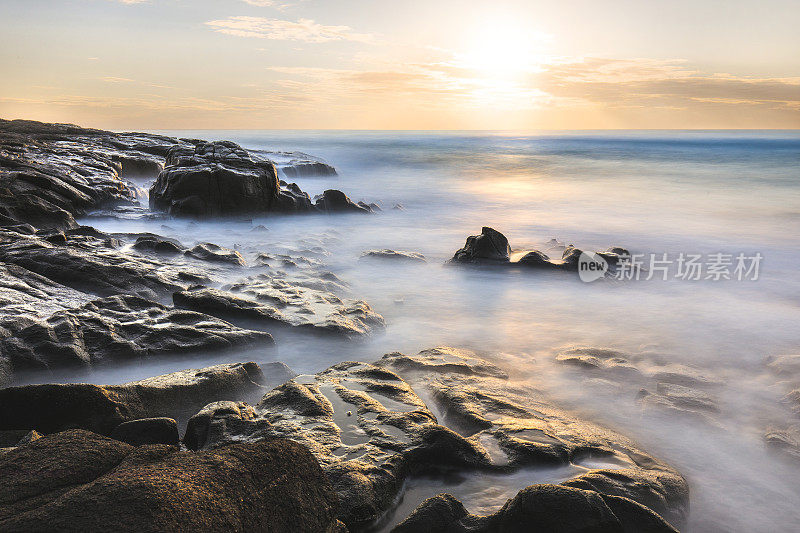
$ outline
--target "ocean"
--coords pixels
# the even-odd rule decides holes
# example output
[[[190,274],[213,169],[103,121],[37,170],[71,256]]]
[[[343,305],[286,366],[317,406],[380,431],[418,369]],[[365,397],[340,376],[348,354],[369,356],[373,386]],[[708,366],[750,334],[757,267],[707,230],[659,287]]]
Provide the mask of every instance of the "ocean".
[[[800,467],[765,445],[765,433],[800,423],[783,400],[789,389],[768,365],[769,357],[800,352],[800,131],[651,131],[543,132],[204,131],[158,132],[174,136],[234,141],[247,148],[307,152],[335,166],[339,175],[293,180],[312,195],[335,187],[355,200],[380,204],[382,211],[376,215],[290,216],[218,222],[94,219],[86,222],[106,232],[151,231],[192,244],[198,234],[210,242],[255,253],[318,247],[317,260],[347,283],[351,297],[365,300],[387,320],[385,333],[360,343],[281,335],[274,351],[169,359],[96,371],[90,379],[100,384],[125,382],[181,368],[233,360],[282,361],[299,373],[314,373],[343,360],[371,361],[390,351],[414,352],[442,344],[473,349],[580,415],[620,431],[685,474],[691,488],[691,531],[789,531],[800,521]],[[551,239],[589,251],[622,246],[641,259],[643,267],[633,279],[606,279],[586,283],[570,272],[453,266],[445,262],[485,225],[506,234],[514,250],[555,249]],[[689,408],[654,412],[644,408],[642,388],[654,393],[654,382],[581,371],[555,360],[558,353],[577,347],[608,348],[625,354],[643,374],[672,365],[687,365],[699,373],[703,396],[682,399]],[[410,482],[397,519],[437,492],[452,492],[473,512],[491,512],[527,484],[569,476],[563,471],[522,471],[513,475],[415,479]],[[360,259],[365,250],[385,248],[423,253],[425,264]],[[699,255],[700,279],[681,271],[687,257]],[[736,271],[738,257],[749,267]],[[261,223],[267,232],[249,231]]]

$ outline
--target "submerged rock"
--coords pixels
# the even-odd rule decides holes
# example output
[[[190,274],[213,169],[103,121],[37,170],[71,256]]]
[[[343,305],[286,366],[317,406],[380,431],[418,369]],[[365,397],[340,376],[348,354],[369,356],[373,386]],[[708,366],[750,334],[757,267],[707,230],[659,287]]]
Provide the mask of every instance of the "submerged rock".
[[[216,450],[195,453],[179,451],[176,446],[143,446],[138,448],[82,430],[72,430],[42,438],[0,455],[0,528],[4,531],[28,531],[32,528],[51,531],[150,530],[155,531],[292,531],[312,533],[344,531],[336,519],[337,504],[336,495],[312,455],[299,444],[283,439],[249,444],[235,444]]]
[[[120,385],[60,384],[27,385],[0,389],[0,430],[34,430],[48,434],[72,428],[81,428],[108,436],[120,423],[144,418],[167,417],[184,422],[207,403],[220,400],[253,400],[259,398],[272,387],[290,379],[295,375],[282,363],[267,363],[261,367],[252,361],[248,363],[223,364],[200,369],[189,369]]]
[[[399,251],[388,249],[384,249],[380,250],[369,250],[364,252],[361,256],[361,258],[391,259],[395,260],[413,262],[426,262],[426,257],[422,254],[417,252]]]
[[[576,347],[562,350],[555,354],[555,361],[572,367],[584,376],[586,384],[597,378],[626,387],[636,399],[644,409],[645,414],[653,412],[671,412],[698,418],[708,422],[713,422],[712,416],[717,414],[719,410],[716,399],[712,393],[722,384],[719,380],[695,368],[677,363],[664,364],[659,356],[655,362],[650,354],[633,354],[614,349],[587,347]]]

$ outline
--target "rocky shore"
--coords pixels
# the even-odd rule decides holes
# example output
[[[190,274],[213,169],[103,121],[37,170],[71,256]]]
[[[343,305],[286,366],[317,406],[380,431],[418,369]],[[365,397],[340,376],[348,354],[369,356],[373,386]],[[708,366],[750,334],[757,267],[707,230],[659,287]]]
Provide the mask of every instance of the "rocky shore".
[[[441,346],[414,354],[391,353],[366,361],[344,361],[313,375],[298,375],[281,363],[239,362],[186,370],[117,385],[55,383],[58,371],[130,364],[185,353],[239,352],[254,347],[268,351],[281,330],[354,342],[383,330],[386,321],[367,302],[352,297],[345,282],[314,260],[315,250],[295,253],[229,249],[201,239],[190,244],[156,233],[106,233],[75,221],[91,216],[198,219],[253,216],[367,214],[379,211],[378,205],[352,201],[344,192],[330,188],[314,199],[287,178],[336,175],[332,166],[307,154],[249,150],[229,141],[211,142],[138,133],[116,133],[68,125],[0,119],[0,531],[172,530],[341,532],[392,529],[397,532],[515,532],[530,531],[669,532],[685,525],[689,512],[689,488],[682,475],[623,436],[561,410],[539,391],[513,381],[508,370],[466,351]],[[531,484],[490,515],[474,515],[453,495],[441,494],[424,501],[407,517],[392,514],[411,478],[449,472],[508,475],[529,469],[553,467],[570,473],[560,482]],[[558,361],[605,375],[630,367],[643,387],[668,381],[642,400],[700,413],[714,412],[699,393],[715,386],[686,369],[673,368],[668,380],[634,357],[577,349],[557,354]],[[453,262],[530,266],[574,271],[581,250],[555,243],[562,259],[551,260],[552,250],[514,253],[504,235],[485,227],[454,255]],[[382,249],[365,251],[364,259],[425,263],[423,254]],[[615,248],[598,253],[612,264],[627,251]],[[29,375],[54,383],[26,385]]]

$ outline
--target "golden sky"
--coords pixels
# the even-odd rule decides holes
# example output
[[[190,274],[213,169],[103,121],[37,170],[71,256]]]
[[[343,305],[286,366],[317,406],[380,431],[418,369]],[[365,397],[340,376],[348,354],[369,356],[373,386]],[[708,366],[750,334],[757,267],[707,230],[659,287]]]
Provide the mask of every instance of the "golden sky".
[[[76,123],[113,129],[473,129],[509,130],[637,128],[800,128],[800,3],[795,0],[652,0],[469,1],[295,0],[5,0],[0,5],[0,117]]]

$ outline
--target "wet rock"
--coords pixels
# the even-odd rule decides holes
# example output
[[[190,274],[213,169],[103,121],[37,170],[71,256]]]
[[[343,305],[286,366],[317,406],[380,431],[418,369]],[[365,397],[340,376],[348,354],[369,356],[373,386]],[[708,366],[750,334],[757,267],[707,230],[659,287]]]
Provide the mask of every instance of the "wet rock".
[[[293,327],[306,328],[310,331],[332,333],[349,337],[359,337],[369,335],[384,328],[385,324],[383,317],[377,313],[365,301],[343,298],[329,290],[340,286],[334,279],[327,279],[310,281],[299,279],[287,280],[264,274],[246,278],[227,287],[228,291],[247,299],[274,307],[279,313],[280,321]]]
[[[347,212],[370,213],[370,209],[361,206],[355,203],[341,191],[330,189],[325,191],[315,202],[316,207],[321,210],[327,212]]]
[[[276,203],[280,188],[275,167],[271,161],[258,161],[253,159],[248,152],[236,144],[229,141],[201,143],[194,146],[174,146],[167,155],[165,167],[150,189],[150,208],[169,211],[172,215],[209,217],[232,216],[254,213],[263,213],[271,211]]]
[[[392,529],[392,533],[434,533],[448,531],[459,531],[458,522],[469,514],[460,501],[449,494],[443,493],[426,500],[421,504],[405,519]]]
[[[618,385],[617,394],[624,394],[625,388],[629,391],[638,390],[635,397],[644,408],[646,414],[656,413],[662,411],[692,416],[708,423],[715,423],[712,417],[719,412],[716,399],[713,394],[722,384],[719,380],[695,368],[677,363],[661,364],[662,357],[646,353],[640,354],[632,354],[612,349],[588,347],[576,347],[560,351],[554,356],[557,362],[574,367],[576,371],[586,376],[583,383],[587,385],[601,385],[604,380]]]
[[[273,307],[261,304],[254,301],[239,297],[234,294],[217,289],[200,287],[196,287],[174,293],[173,300],[176,307],[204,313],[234,322],[243,321],[250,323],[260,323],[264,325],[274,325],[288,322],[280,312]]]
[[[411,262],[426,262],[425,256],[418,252],[398,251],[387,249],[383,249],[381,250],[369,250],[364,252],[361,256],[361,258],[367,258],[390,259]]]
[[[540,250],[520,251],[512,254],[512,250],[506,237],[492,228],[484,227],[481,234],[468,237],[465,246],[456,252],[450,262],[455,263],[476,263],[497,264],[538,269],[578,272],[580,259],[584,252],[572,245],[564,246],[554,239],[550,241],[548,250],[555,253],[561,253],[561,259],[554,259],[546,253]],[[630,255],[624,248],[615,247],[603,252],[596,252],[596,256],[608,263],[607,275],[615,273],[623,255]]]
[[[156,418],[147,418],[134,420],[122,423],[114,428],[110,436],[114,439],[124,442],[133,446],[137,446],[153,444],[160,444],[176,446],[179,444],[179,437],[177,424],[174,419],[165,417],[160,417]]]
[[[335,168],[321,161],[309,160],[310,156],[303,154],[296,154],[287,162],[281,164],[280,168],[284,175],[289,179],[293,179],[309,177],[324,177],[337,175]]]
[[[682,525],[688,510],[688,493],[685,481],[677,472],[635,447],[627,438],[572,417],[548,403],[538,391],[509,382],[503,371],[463,351],[442,347],[416,355],[388,354],[375,364],[344,362],[314,376],[300,376],[269,392],[255,408],[230,402],[205,407],[193,427],[192,445],[210,449],[231,442],[284,437],[303,443],[316,456],[338,493],[342,504],[340,519],[352,528],[369,523],[385,512],[396,498],[406,477],[420,471],[430,474],[440,468],[507,471],[530,465],[572,465],[577,477],[549,491],[576,489],[592,493],[593,502],[602,496],[618,496],[636,501],[668,520]],[[443,422],[457,431],[439,425],[431,405]],[[427,406],[418,393],[431,399]]]
[[[456,533],[527,533],[534,527],[538,531],[570,533],[590,532],[627,533],[673,533],[677,531],[659,516],[647,508],[629,499],[599,494],[593,491],[554,485],[541,484],[530,486],[520,492],[495,514],[488,516],[479,516],[468,514],[459,501],[448,494],[442,494],[425,501],[405,520],[393,529],[391,533],[431,533],[445,531]]]
[[[137,256],[106,247],[103,241],[87,236],[70,238],[67,246],[55,245],[37,236],[22,236],[0,230],[0,262],[17,265],[57,283],[85,293],[103,296],[125,293],[155,299],[169,295],[182,287],[154,269],[152,264]]]
[[[232,441],[284,437],[303,443],[314,453],[333,484],[342,504],[340,518],[349,525],[369,523],[390,506],[401,488],[403,479],[410,471],[428,466],[486,464],[488,460],[476,447],[451,431],[436,424],[435,418],[409,385],[392,372],[372,365],[357,363],[341,363],[315,376],[301,376],[274,389],[250,412],[246,406],[226,404],[206,407],[198,416],[196,424],[189,424],[193,435],[201,435],[206,438],[193,440],[193,444],[209,449]]]
[[[206,261],[222,263],[240,266],[245,266],[246,262],[239,252],[222,247],[212,243],[200,243],[191,249],[186,251],[185,255],[201,260]]]
[[[256,400],[271,388],[292,378],[295,374],[282,363],[267,363],[260,366],[253,362],[216,365],[201,369],[189,369],[120,385],[60,384],[29,385],[0,389],[0,430],[36,430],[42,433],[52,433],[72,428],[80,428],[109,436],[116,426],[124,422],[144,418],[167,417],[184,422],[209,402],[224,400]]]
[[[517,262],[522,265],[534,267],[548,267],[552,266],[550,259],[547,255],[542,252],[536,250],[527,253],[520,258]]]
[[[44,319],[56,311],[79,305],[91,299],[87,295],[59,284],[19,266],[12,264],[0,264],[0,337],[6,337],[32,324],[37,320]],[[3,383],[2,371],[0,371],[0,387]]]
[[[266,441],[253,444],[234,444],[221,449],[195,453],[178,451],[174,446],[144,446],[136,448],[124,443],[80,430],[72,430],[43,438],[0,455],[0,528],[4,531],[29,531],[34,523],[37,529],[55,531],[144,530],[153,531],[294,531],[311,533],[343,531],[335,517],[337,506],[336,496],[312,455],[299,444],[285,440]]]
[[[463,359],[460,373],[442,373],[436,368],[445,368],[464,353],[441,347],[436,352],[424,351],[418,357],[399,354],[388,354],[378,362],[380,366],[396,370],[418,392],[423,391],[431,399],[441,421],[484,450],[494,467],[507,470],[526,465],[573,465],[576,469],[576,477],[560,485],[594,491],[601,495],[628,498],[646,507],[674,525],[680,526],[685,522],[688,512],[688,489],[685,481],[675,470],[642,451],[629,439],[574,417],[552,405],[535,389],[515,384],[502,377],[486,376],[487,361],[475,366],[476,357]],[[413,368],[408,360],[416,361]]]
[[[38,370],[49,370],[66,367],[89,367],[98,363],[171,353],[211,351],[258,344],[273,344],[272,337],[266,333],[241,329],[221,320],[195,312],[175,309],[135,296],[113,296],[92,301],[79,308],[56,312],[47,319],[35,323],[0,341],[1,358],[9,361],[14,372]]]
[[[144,235],[137,238],[133,246],[136,250],[161,254],[174,255],[185,251],[179,243],[173,239],[168,239],[155,235]]]
[[[70,125],[46,124],[29,121],[11,121],[1,120],[0,125],[0,221],[26,223],[45,229],[64,229],[76,227],[75,217],[86,214],[90,210],[107,206],[133,204],[136,198],[135,190],[122,178],[123,169],[137,164],[158,163],[158,157],[140,150],[146,142],[151,148],[162,147],[178,141],[169,138],[142,134],[119,134],[98,130],[85,129]]]
[[[461,263],[469,263],[485,261],[508,262],[511,251],[508,241],[503,234],[489,227],[483,227],[480,235],[472,236],[468,237],[465,246],[456,252],[451,261]]]

